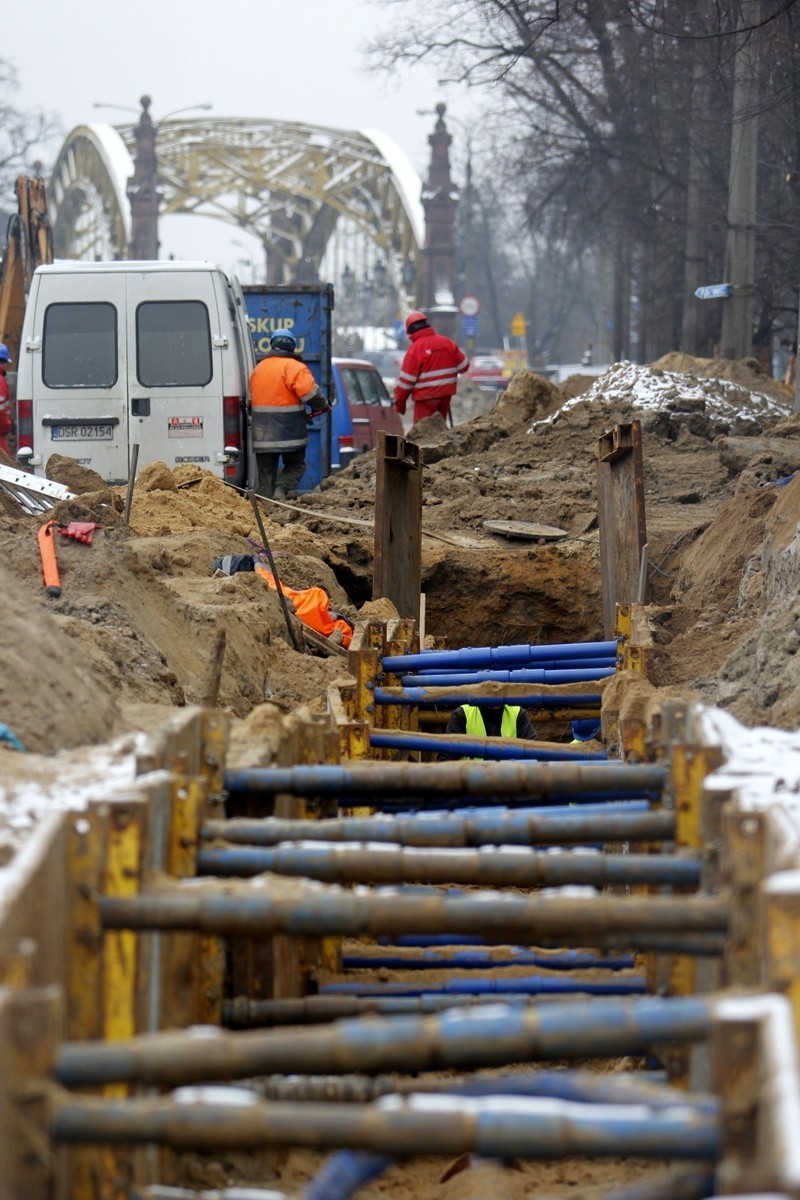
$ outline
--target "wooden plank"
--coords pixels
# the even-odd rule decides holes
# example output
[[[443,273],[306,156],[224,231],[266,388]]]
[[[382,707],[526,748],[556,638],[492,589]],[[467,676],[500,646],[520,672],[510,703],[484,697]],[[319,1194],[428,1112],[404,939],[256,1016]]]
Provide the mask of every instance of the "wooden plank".
[[[606,638],[613,637],[617,604],[632,604],[638,599],[641,552],[647,541],[645,514],[641,429],[639,421],[614,427],[598,441],[597,456],[598,520],[599,525],[604,629]]]

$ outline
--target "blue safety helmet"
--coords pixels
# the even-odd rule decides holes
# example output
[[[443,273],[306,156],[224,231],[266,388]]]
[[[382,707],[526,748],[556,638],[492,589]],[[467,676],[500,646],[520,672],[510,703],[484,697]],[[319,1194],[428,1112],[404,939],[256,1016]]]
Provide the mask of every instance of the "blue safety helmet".
[[[13,361],[10,358],[8,348],[5,344],[0,343],[0,362],[9,362]]]
[[[581,741],[589,741],[594,739],[600,733],[601,725],[601,721],[594,719],[574,719],[571,724],[573,739]]]
[[[281,328],[274,331],[270,338],[270,345],[273,350],[282,350],[294,353],[297,343],[297,339],[289,329]]]

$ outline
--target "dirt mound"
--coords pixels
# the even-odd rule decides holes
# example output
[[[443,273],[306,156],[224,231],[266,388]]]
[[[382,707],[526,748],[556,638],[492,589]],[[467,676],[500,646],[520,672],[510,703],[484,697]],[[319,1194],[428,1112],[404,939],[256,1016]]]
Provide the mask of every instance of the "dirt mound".
[[[594,384],[596,376],[592,375],[575,374],[560,382],[558,386],[560,392],[565,398],[570,399],[586,393]]]
[[[45,468],[46,479],[60,483],[76,494],[100,491],[106,489],[106,483],[98,473],[82,465],[72,458],[58,454],[53,454],[48,458]]]
[[[70,625],[46,607],[43,598],[21,595],[16,580],[5,568],[0,568],[0,622],[4,631],[3,668],[0,674],[0,722],[8,725],[30,751],[53,753],[58,750],[107,739],[118,715],[115,682],[109,675],[97,677],[82,651]]]
[[[239,536],[258,538],[257,524],[251,505],[244,497],[211,473],[192,468],[184,474],[181,467],[174,473],[162,463],[154,463],[143,469],[136,482],[131,511],[131,527],[144,537],[198,529],[213,529]],[[264,519],[269,535],[269,519]]]

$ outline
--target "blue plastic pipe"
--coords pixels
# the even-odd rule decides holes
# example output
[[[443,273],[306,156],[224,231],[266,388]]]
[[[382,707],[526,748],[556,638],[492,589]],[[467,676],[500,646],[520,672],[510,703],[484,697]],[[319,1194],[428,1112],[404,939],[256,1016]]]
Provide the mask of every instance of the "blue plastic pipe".
[[[609,656],[616,657],[617,641],[596,642],[546,645],[517,645],[497,647],[467,648],[449,651],[424,651],[418,654],[389,657],[383,659],[383,671],[401,674],[413,671],[455,667],[472,670],[487,667],[498,667],[503,668],[546,660],[570,660],[588,657]]]
[[[371,984],[362,982],[340,983],[324,985],[320,988],[320,994],[330,995],[387,996],[468,995],[549,995],[582,994],[598,996],[623,996],[644,995],[648,993],[647,981],[642,977],[605,981],[585,981],[546,976],[525,976],[494,979],[477,979],[469,977],[419,985],[396,983]]]
[[[602,957],[575,952],[549,956],[519,948],[502,957],[495,956],[489,951],[458,951],[445,955],[427,949],[418,957],[407,957],[397,954],[369,955],[345,954],[342,958],[342,967],[346,970],[390,969],[413,970],[457,969],[487,969],[517,966],[529,966],[553,970],[599,969],[613,971],[633,968],[634,956],[628,955]],[[415,946],[415,938],[401,935],[402,946]],[[478,937],[475,945],[486,945]],[[440,945],[448,944],[443,940]]]
[[[310,1182],[304,1194],[304,1200],[349,1200],[364,1186],[384,1173],[393,1163],[395,1159],[363,1151],[341,1150],[335,1152],[325,1161],[315,1177]]]
[[[471,705],[482,707],[498,707],[511,703],[525,707],[545,709],[552,708],[600,708],[601,698],[599,694],[553,694],[529,693],[511,696],[474,694],[468,691],[457,691],[444,697],[425,687],[388,689],[377,687],[372,691],[375,704],[389,704],[409,706],[446,704],[454,706]]]
[[[597,668],[562,670],[544,670],[494,671],[467,673],[458,672],[402,675],[401,681],[402,687],[468,687],[485,682],[560,685],[579,682],[593,681],[609,677],[616,673],[614,666]]]
[[[376,748],[451,754],[458,758],[479,758],[487,761],[526,760],[545,762],[594,762],[607,760],[606,751],[587,753],[577,749],[551,750],[531,744],[527,745],[495,743],[480,739],[473,741],[452,741],[445,735],[419,735],[403,732],[388,732],[370,729],[370,745]]]
[[[531,670],[583,670],[597,668],[615,668],[618,660],[615,656],[600,656],[591,658],[538,660],[534,665],[527,664],[523,666],[507,668],[499,673],[516,675]],[[427,679],[429,674],[450,675],[464,673],[465,668],[455,665],[448,668],[419,668],[416,673]],[[493,669],[489,667],[475,669],[491,675]]]

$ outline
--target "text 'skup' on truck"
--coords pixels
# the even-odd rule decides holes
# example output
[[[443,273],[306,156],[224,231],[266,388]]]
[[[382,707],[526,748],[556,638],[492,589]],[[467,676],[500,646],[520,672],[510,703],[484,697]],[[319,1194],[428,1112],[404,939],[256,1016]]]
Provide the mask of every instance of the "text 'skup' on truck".
[[[193,463],[240,487],[247,482],[246,418],[249,376],[255,361],[240,284],[207,262],[121,262],[87,263],[70,261],[38,268],[34,274],[25,313],[17,383],[18,421],[18,459],[39,475],[52,452],[66,453],[113,483],[128,479],[132,445],[139,444],[139,465],[161,460],[171,467]]]
[[[256,362],[269,352],[271,333],[281,328],[290,330],[297,340],[296,352],[310,370],[319,388],[333,405],[334,400],[331,358],[332,330],[332,313],[334,305],[333,284],[297,285],[245,285],[243,290]],[[308,426],[309,440],[306,450],[306,469],[297,489],[305,493],[317,486],[331,472],[332,414],[327,412],[316,417]],[[251,477],[255,479],[255,471],[251,466]]]

